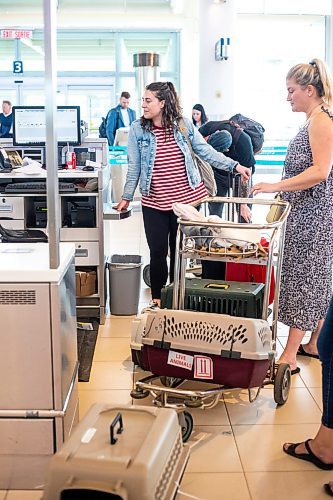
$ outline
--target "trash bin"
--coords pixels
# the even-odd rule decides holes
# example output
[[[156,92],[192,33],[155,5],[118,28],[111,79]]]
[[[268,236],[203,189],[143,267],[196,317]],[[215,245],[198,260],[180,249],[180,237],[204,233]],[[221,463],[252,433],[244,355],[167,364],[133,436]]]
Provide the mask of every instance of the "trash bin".
[[[114,315],[133,315],[137,314],[140,294],[141,273],[142,259],[141,255],[118,255],[112,255],[107,265],[109,270],[109,284],[110,312]]]

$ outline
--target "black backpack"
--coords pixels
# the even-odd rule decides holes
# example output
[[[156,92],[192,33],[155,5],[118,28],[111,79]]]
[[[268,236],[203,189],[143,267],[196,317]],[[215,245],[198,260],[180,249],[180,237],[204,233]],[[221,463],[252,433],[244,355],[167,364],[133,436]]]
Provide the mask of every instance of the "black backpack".
[[[105,138],[107,137],[106,132],[106,120],[108,120],[104,117],[102,117],[102,121],[99,127],[99,137],[101,138]]]
[[[109,113],[109,111],[106,117],[102,117],[102,119],[101,123],[99,127],[99,137],[102,138],[107,138],[106,130],[106,126]]]
[[[234,115],[229,119],[229,123],[236,126],[240,127],[242,129],[250,136],[253,148],[254,154],[257,154],[262,148],[264,141],[264,134],[265,130],[263,126],[258,122],[239,113]]]

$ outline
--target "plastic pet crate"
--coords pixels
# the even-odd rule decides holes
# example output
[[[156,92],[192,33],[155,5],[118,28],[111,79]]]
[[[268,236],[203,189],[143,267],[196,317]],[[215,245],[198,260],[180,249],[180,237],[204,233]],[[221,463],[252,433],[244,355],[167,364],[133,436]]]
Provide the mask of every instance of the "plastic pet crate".
[[[262,318],[262,312],[264,293],[264,283],[249,283],[229,281],[224,281],[195,278],[187,278],[185,281],[185,294],[184,309],[189,310],[221,314],[226,314],[233,316],[251,318]],[[172,284],[162,289],[161,306],[163,308],[172,309],[173,288]]]
[[[132,351],[136,351],[136,358],[140,366],[156,375],[192,380],[197,380],[226,385],[230,387],[248,388],[261,386],[266,375],[270,362],[274,355],[271,331],[268,322],[261,319],[232,317],[227,315],[167,309],[161,309],[145,315],[141,315],[140,320],[141,325],[136,324],[136,332],[133,328],[131,345]]]

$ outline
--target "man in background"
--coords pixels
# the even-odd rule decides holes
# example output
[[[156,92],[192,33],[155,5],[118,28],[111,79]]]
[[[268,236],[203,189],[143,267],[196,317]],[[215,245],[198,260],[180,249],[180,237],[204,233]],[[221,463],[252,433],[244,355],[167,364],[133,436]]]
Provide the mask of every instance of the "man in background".
[[[136,118],[136,114],[133,109],[129,108],[130,100],[130,96],[129,92],[123,91],[120,97],[120,103],[114,108],[110,110],[107,116],[106,127],[106,133],[109,145],[113,147],[116,131],[116,130],[122,127],[129,127]]]
[[[2,113],[0,113],[0,137],[3,138],[8,138],[12,137],[12,125],[13,121],[12,110],[12,106],[11,102],[7,100],[3,100],[2,105]]]

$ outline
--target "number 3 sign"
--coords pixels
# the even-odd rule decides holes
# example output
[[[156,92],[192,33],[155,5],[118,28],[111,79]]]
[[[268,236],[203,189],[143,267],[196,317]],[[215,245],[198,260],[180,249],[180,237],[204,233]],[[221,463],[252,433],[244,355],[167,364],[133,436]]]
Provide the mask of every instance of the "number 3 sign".
[[[16,74],[22,74],[23,72],[23,62],[21,61],[13,61],[13,73]]]

